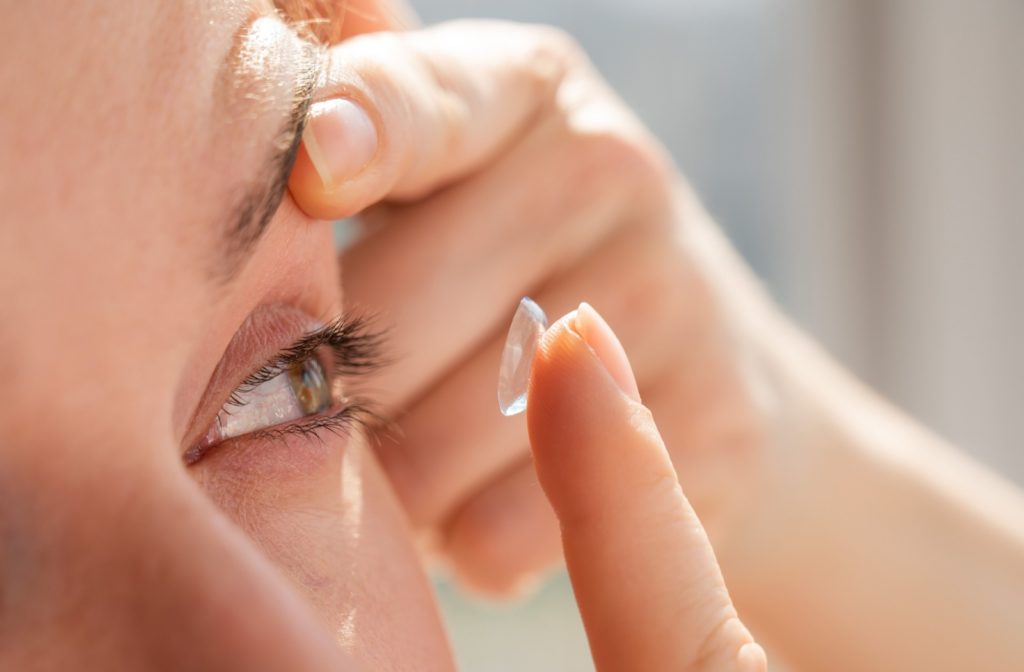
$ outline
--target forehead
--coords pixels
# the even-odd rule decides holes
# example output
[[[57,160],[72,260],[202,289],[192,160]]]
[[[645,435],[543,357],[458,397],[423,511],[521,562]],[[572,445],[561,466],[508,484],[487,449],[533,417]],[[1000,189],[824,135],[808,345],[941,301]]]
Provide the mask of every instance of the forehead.
[[[0,200],[11,219],[30,221],[53,237],[75,220],[73,230],[80,231],[84,221],[92,235],[116,238],[129,227],[135,239],[143,242],[145,231],[173,227],[175,236],[209,233],[210,222],[222,217],[226,202],[237,198],[252,170],[264,159],[291,103],[295,49],[288,50],[285,25],[265,17],[273,11],[271,3],[257,0],[134,0],[129,3],[107,0],[74,3],[40,0],[3,9],[0,24],[0,87],[19,94],[5,98],[0,109],[0,139],[7,150],[0,158]]]
[[[211,245],[211,230],[248,177],[246,172],[265,155],[267,143],[282,121],[279,115],[266,114],[266,97],[225,93],[225,72],[237,65],[238,39],[256,16],[270,9],[264,2],[233,0],[90,0],[86,2],[36,0],[3,4],[0,10],[0,91],[0,160],[0,294],[7,314],[0,328],[0,344],[24,359],[28,371],[30,354],[68,350],[57,336],[76,332],[75,347],[92,348],[90,356],[103,361],[106,349],[123,348],[149,325],[137,325],[159,299],[165,331],[173,332],[175,318],[187,319],[206,293],[205,276],[190,272],[198,255]],[[53,335],[53,343],[43,343],[38,334]],[[251,71],[248,85],[259,89]],[[282,115],[289,101],[281,101]]]
[[[58,0],[37,0],[25,3],[5,3],[0,24],[0,48],[4,53],[0,74],[5,80],[23,84],[20,111],[29,106],[46,105],[46,101],[73,106],[75,113],[89,113],[84,107],[111,111],[127,96],[143,101],[167,91],[174,92],[184,83],[201,86],[210,82],[212,57],[229,49],[234,31],[260,3],[240,0],[133,0],[127,3],[114,0],[93,0],[81,3],[69,3]]]
[[[61,195],[59,201],[39,203],[33,219],[53,225],[72,208],[78,217],[90,217],[99,205],[121,205],[126,216],[151,214],[139,207],[146,199],[117,198],[126,194],[156,191],[140,183],[150,181],[154,170],[170,181],[183,172],[190,157],[197,161],[196,150],[209,145],[219,65],[231,46],[234,34],[255,4],[233,0],[200,2],[193,0],[92,0],[73,4],[56,0],[38,0],[5,4],[0,29],[0,85],[6,91],[19,91],[18,96],[5,99],[0,122],[5,147],[13,148],[0,165],[7,189],[3,204],[19,203],[22,195],[36,196],[38,176],[49,176],[48,191]],[[167,193],[189,185],[169,183]],[[108,185],[120,186],[114,194]],[[161,207],[151,198],[153,209]]]

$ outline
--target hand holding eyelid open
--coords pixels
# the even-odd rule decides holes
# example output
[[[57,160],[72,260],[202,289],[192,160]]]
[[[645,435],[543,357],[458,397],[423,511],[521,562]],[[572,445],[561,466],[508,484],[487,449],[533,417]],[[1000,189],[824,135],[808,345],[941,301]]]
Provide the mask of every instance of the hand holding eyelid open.
[[[565,557],[597,669],[603,672],[623,670],[712,670],[726,672],[761,672],[766,669],[765,655],[738,618],[704,529],[683,493],[668,454],[649,411],[641,404],[626,355],[610,328],[594,309],[585,304],[560,320],[546,332],[533,365],[527,410],[530,439],[539,480],[559,519]]]
[[[489,22],[460,21],[411,32],[360,35],[330,48],[325,86],[313,108],[288,186],[298,206],[315,219],[338,219],[349,216],[381,200],[406,200],[419,198],[478,169],[507,147],[510,140],[535,118],[542,106],[550,103],[558,80],[569,66],[565,55],[572,50],[552,47],[549,43],[559,39],[556,32],[508,25],[497,28]]]

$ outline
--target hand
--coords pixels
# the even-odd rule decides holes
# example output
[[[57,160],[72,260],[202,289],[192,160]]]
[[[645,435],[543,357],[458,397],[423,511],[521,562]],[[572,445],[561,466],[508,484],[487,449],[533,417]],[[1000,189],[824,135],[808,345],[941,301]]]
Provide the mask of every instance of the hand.
[[[548,329],[533,367],[527,412],[530,438],[540,481],[560,521],[565,558],[596,666],[601,672],[616,670],[680,670],[764,672],[767,658],[737,616],[706,534],[684,495],[650,411],[642,405],[626,355],[610,328],[592,307],[584,304]]]
[[[494,393],[500,348],[511,312],[521,296],[528,293],[549,311],[565,312],[585,297],[604,312],[632,357],[641,394],[659,418],[686,491],[718,545],[738,522],[757,523],[772,476],[763,451],[771,406],[752,394],[767,359],[760,346],[770,308],[682,183],[660,147],[602,82],[570,39],[552,29],[486,22],[457,22],[417,32],[358,36],[333,48],[324,96],[355,103],[328,103],[315,110],[289,186],[297,203],[310,214],[327,220],[361,212],[370,234],[343,254],[345,301],[356,310],[377,313],[390,330],[395,363],[373,382],[386,411],[398,422],[397,441],[383,441],[378,452],[415,526],[431,538],[464,580],[486,591],[508,591],[560,560],[559,529],[533,474],[524,422],[498,415]]]
[[[569,311],[584,297],[602,309],[632,357],[641,398],[657,417],[680,481],[709,536],[744,617],[757,625],[798,668],[841,670],[884,669],[1003,669],[1024,658],[1014,606],[1020,604],[1024,499],[866,391],[781,318],[675,174],[659,148],[599,80],[570,41],[552,30],[490,23],[458,23],[406,35],[370,35],[334,47],[326,94],[356,100],[371,117],[371,124],[339,124],[352,110],[344,105],[310,124],[324,161],[340,170],[323,181],[303,146],[290,187],[300,207],[325,219],[365,211],[371,233],[343,258],[348,303],[393,324],[396,363],[379,387],[403,434],[379,450],[414,524],[436,540],[462,578],[489,591],[509,590],[561,558],[560,530],[531,467],[524,423],[498,416],[493,389],[503,333],[518,298],[529,293],[551,312]],[[591,639],[631,640],[620,628],[612,639],[599,624],[629,603],[628,594],[608,597],[619,609],[593,607],[568,537],[566,554]],[[557,493],[556,470],[544,467],[551,446],[534,430],[536,457],[548,495]],[[599,486],[608,489],[629,473],[625,462]],[[538,427],[537,405],[529,412],[531,429]],[[938,640],[959,642],[956,647],[934,647]]]

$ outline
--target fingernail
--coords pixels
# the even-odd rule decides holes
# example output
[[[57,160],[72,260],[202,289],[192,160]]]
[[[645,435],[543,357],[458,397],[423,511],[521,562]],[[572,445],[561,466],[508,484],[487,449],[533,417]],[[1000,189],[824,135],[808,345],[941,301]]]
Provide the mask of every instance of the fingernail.
[[[584,302],[580,304],[573,321],[573,326],[577,332],[589,346],[624,393],[635,401],[640,402],[638,386],[627,356],[620,342],[608,324],[592,306]]]
[[[378,142],[376,127],[363,108],[351,100],[339,98],[316,103],[312,107],[303,138],[306,151],[325,188],[329,189],[348,179],[355,177],[371,162],[377,152]]]

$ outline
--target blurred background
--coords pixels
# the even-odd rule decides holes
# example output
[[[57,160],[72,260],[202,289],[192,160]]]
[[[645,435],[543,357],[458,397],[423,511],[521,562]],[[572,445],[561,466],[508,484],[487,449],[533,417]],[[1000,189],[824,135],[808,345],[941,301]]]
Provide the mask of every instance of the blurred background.
[[[716,218],[791,315],[869,383],[967,451],[1016,482],[1024,485],[1024,456],[1018,430],[1024,410],[1024,266],[1019,259],[1024,252],[1024,1],[1008,0],[412,0],[425,23],[460,17],[493,17],[554,24],[573,34],[609,81],[664,142]],[[471,672],[590,670],[584,637],[565,577],[556,577],[529,600],[508,606],[473,602],[442,581],[441,594],[461,669]]]

